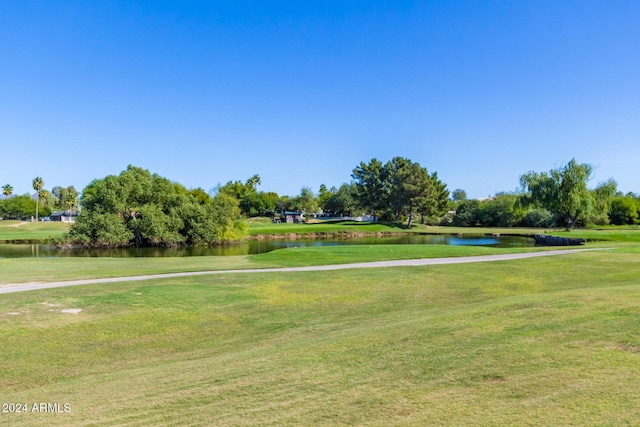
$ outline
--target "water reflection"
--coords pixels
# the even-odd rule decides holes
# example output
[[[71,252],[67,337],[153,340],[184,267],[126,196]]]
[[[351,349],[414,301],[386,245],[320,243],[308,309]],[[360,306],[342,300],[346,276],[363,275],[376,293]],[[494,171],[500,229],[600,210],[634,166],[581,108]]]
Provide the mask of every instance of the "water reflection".
[[[530,238],[513,236],[468,236],[464,237],[449,235],[415,235],[391,236],[389,237],[374,237],[353,239],[324,239],[308,240],[304,239],[290,240],[253,240],[232,244],[207,247],[161,248],[71,249],[59,249],[53,246],[34,244],[0,244],[0,258],[59,257],[172,257],[195,256],[234,256],[264,253],[283,248],[318,246],[358,245],[391,244],[433,244],[456,245],[469,245],[499,247],[520,247],[535,246],[534,240]]]

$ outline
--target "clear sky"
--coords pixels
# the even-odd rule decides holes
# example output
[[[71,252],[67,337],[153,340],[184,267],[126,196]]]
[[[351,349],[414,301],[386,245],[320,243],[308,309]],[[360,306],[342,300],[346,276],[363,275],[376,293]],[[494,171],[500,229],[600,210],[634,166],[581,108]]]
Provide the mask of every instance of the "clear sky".
[[[574,159],[595,166],[593,185],[613,177],[622,191],[640,192],[640,2],[575,0],[443,1],[310,0],[234,1],[2,0],[0,12],[0,185],[11,184],[16,194],[32,192],[31,179],[41,175],[48,190],[57,185],[84,188],[91,180],[121,171],[132,163],[190,187],[208,190],[220,183],[260,175],[262,190],[295,196],[304,185],[316,192],[322,182],[329,187],[350,181],[353,167],[374,157],[384,162],[395,156],[407,157],[439,175],[451,190],[462,187],[474,199],[518,188],[519,176],[530,170],[546,171]]]

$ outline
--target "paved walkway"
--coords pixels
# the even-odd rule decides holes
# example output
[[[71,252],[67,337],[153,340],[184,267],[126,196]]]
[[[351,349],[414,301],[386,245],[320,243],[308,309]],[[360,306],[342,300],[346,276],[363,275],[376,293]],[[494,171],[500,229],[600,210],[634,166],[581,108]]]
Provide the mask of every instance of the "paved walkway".
[[[513,260],[560,255],[602,249],[574,249],[570,250],[557,250],[534,252],[479,256],[440,258],[433,258],[406,260],[396,260],[372,262],[300,267],[234,270],[225,270],[190,272],[173,273],[94,279],[40,283],[29,283],[0,285],[0,294],[61,287],[81,285],[136,281],[180,277],[221,274],[246,274],[280,272],[294,272],[327,271],[349,269],[390,267],[437,265],[452,264],[486,262]]]

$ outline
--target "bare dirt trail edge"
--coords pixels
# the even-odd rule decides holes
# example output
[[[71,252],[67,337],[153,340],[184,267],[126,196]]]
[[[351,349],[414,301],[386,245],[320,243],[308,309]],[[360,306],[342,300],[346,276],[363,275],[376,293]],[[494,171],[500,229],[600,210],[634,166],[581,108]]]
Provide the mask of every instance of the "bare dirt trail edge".
[[[395,267],[438,265],[468,263],[515,260],[575,253],[603,249],[597,248],[591,249],[555,250],[549,251],[479,256],[401,260],[395,260],[371,262],[316,266],[258,269],[204,271],[160,274],[93,279],[40,283],[29,283],[0,285],[0,294],[28,291],[61,287],[93,284],[138,281],[180,277],[221,274],[248,274],[278,272],[294,272],[327,271],[348,269],[369,268]]]

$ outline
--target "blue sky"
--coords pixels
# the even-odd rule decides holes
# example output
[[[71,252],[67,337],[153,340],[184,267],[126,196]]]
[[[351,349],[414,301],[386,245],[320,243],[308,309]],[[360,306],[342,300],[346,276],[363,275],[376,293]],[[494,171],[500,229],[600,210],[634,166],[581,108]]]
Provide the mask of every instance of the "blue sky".
[[[405,156],[438,174],[451,190],[462,187],[474,199],[517,188],[519,176],[530,170],[546,171],[574,159],[595,166],[593,185],[613,177],[622,191],[640,192],[640,3],[636,1],[296,1],[55,1],[7,0],[0,2],[0,185],[11,184],[18,195],[30,191],[32,178],[42,176],[49,190],[56,185],[84,188],[92,179],[118,173],[132,163],[190,187],[210,189],[220,183],[261,175],[261,190],[293,195],[306,185],[316,192],[322,182],[329,187],[350,181],[351,170],[361,161]]]

